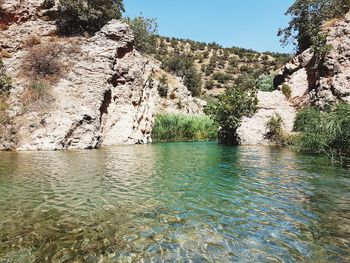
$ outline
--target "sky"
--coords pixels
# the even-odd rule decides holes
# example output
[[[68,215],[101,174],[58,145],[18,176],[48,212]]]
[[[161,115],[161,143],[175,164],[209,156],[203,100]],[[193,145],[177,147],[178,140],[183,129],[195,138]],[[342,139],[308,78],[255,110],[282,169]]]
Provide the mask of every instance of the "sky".
[[[124,0],[126,11],[125,15],[131,17],[142,15],[149,18],[156,18],[159,26],[158,31],[160,35],[174,37],[189,39],[205,42],[216,42],[226,47],[234,46],[253,49],[258,51],[293,52],[293,46],[282,48],[277,33],[278,29],[287,25],[289,20],[284,14],[288,7],[292,5],[293,0]]]

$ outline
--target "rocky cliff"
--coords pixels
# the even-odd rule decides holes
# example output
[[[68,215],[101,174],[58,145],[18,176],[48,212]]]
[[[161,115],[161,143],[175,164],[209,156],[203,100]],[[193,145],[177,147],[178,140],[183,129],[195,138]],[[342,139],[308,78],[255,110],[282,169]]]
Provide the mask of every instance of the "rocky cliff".
[[[292,132],[296,114],[299,109],[308,105],[314,105],[322,108],[331,103],[338,101],[342,101],[350,103],[350,12],[343,19],[333,20],[325,23],[323,28],[327,33],[327,44],[330,51],[323,57],[315,53],[310,49],[306,50],[284,66],[275,79],[276,91],[271,93],[259,92],[258,96],[259,100],[259,108],[256,114],[250,118],[244,118],[242,125],[238,131],[242,144],[259,144],[266,145],[271,143],[266,137],[267,130],[265,125],[269,119],[276,114],[280,115],[283,121],[283,125],[286,132]],[[284,96],[283,91],[290,90],[290,95]]]
[[[81,37],[61,38],[56,36],[56,27],[53,21],[47,21],[45,14],[50,11],[43,8],[41,1],[17,1],[9,0],[4,3],[5,12],[1,19],[0,42],[2,57],[7,73],[12,79],[12,88],[7,102],[9,106],[7,111],[8,119],[2,126],[0,148],[5,149],[30,150],[84,149],[117,144],[151,143],[151,133],[155,115],[161,112],[179,112],[187,114],[201,114],[204,102],[193,98],[180,80],[168,74],[171,97],[160,98],[156,87],[159,77],[165,74],[155,60],[142,55],[133,48],[133,34],[127,25],[118,21],[112,21],[91,37]],[[31,74],[23,70],[29,51],[34,48],[45,50],[46,46],[53,43],[58,51],[53,59],[58,59],[63,68],[55,79],[50,79],[50,87],[46,92],[44,99],[36,100],[30,92],[29,83],[33,82]]]
[[[337,101],[341,101],[350,102],[350,12],[344,18],[330,21],[324,24],[323,28],[327,33],[327,44],[330,51],[326,54],[324,58],[314,54],[310,48],[294,58],[291,62],[284,66],[282,70],[275,80],[275,85],[279,88],[284,84],[291,88],[293,100],[292,101],[295,106],[298,107],[308,104],[312,104],[322,107],[330,103]]]

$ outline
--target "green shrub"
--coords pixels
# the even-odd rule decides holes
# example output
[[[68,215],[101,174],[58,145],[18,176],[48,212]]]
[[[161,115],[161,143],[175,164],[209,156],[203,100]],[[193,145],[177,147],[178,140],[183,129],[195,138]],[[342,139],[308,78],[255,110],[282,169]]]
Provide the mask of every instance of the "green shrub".
[[[192,141],[211,140],[215,140],[217,137],[218,126],[207,116],[194,116],[175,114],[161,114],[156,117],[155,124],[153,128],[152,137],[154,141]]]
[[[168,94],[169,89],[168,80],[166,75],[164,75],[160,78],[157,89],[158,91],[159,96],[163,98],[166,98]]]
[[[231,77],[226,74],[221,72],[218,72],[214,73],[212,77],[214,77],[212,78],[222,84],[226,84],[230,79],[230,78]]]
[[[276,145],[279,146],[283,146],[292,145],[293,143],[293,137],[285,132],[283,128],[284,124],[282,118],[278,113],[273,116],[272,115],[266,124],[267,131],[266,136],[267,140],[268,139]]]
[[[93,33],[99,30],[112,19],[120,19],[124,10],[123,0],[60,0],[58,8],[58,27],[61,34],[66,35],[77,34],[85,32],[89,32]]]
[[[314,127],[318,125],[321,121],[321,114],[320,110],[315,107],[307,107],[298,112],[294,125],[294,130],[297,132],[304,132],[310,127]]]
[[[214,88],[214,82],[212,80],[208,80],[208,82],[207,80],[204,87],[206,88],[204,89],[211,90]]]
[[[205,113],[208,115],[216,122],[220,125],[219,141],[224,144],[237,144],[239,143],[237,134],[237,130],[241,123],[241,119],[245,116],[251,115],[256,112],[258,101],[256,94],[256,90],[252,87],[248,87],[237,85],[227,89],[225,93],[221,95],[216,99],[209,101],[205,109]]]
[[[126,21],[130,26],[133,32],[134,36],[134,45],[137,50],[143,53],[149,54],[153,54],[156,52],[157,46],[157,30],[158,26],[156,20],[157,19],[154,19],[146,18],[142,16],[139,16],[133,19],[127,18]]]
[[[288,85],[284,84],[282,86],[281,92],[282,90],[282,92],[288,100],[291,98],[292,93],[291,89]]]
[[[194,67],[193,66],[189,68],[186,71],[184,78],[184,84],[190,92],[191,92],[192,96],[196,96],[196,97],[201,95],[202,80],[200,75]]]
[[[279,36],[283,38],[281,40],[284,45],[289,44],[291,39],[298,47],[298,52],[301,52],[312,46],[317,47],[316,50],[318,49],[322,50],[326,42],[324,37],[322,37],[321,27],[324,22],[333,18],[344,16],[349,10],[350,6],[350,0],[314,0],[310,1],[300,0],[296,0],[286,13],[286,15],[291,16],[291,20],[289,23],[288,27],[279,30]]]
[[[30,90],[32,94],[34,100],[40,100],[44,98],[47,94],[49,88],[48,84],[47,84],[43,82],[33,82],[29,87]]]
[[[275,77],[271,75],[267,75],[263,74],[258,78],[256,86],[258,90],[263,91],[270,92],[275,90],[273,83],[274,78]]]
[[[1,59],[0,61],[0,94],[5,94],[10,90],[11,86],[11,78],[6,75],[5,68],[3,63]]]
[[[333,160],[342,162],[349,161],[350,155],[350,105],[345,103],[340,103],[333,109],[326,111],[321,111],[315,108],[306,108],[298,113],[295,124],[295,129],[300,132],[297,142],[297,146],[302,150],[318,153],[325,153]]]
[[[193,67],[194,64],[193,59],[188,56],[183,54],[181,55],[173,53],[166,58],[162,61],[162,65],[164,69],[170,72],[174,73],[180,77],[184,77],[186,73],[189,68]]]

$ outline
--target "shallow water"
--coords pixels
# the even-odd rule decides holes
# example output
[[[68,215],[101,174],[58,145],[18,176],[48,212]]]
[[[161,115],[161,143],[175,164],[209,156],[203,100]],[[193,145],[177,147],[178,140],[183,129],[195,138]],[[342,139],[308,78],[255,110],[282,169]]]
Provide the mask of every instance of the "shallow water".
[[[350,262],[350,171],[316,159],[312,156],[300,154],[282,149],[263,147],[225,147],[212,143],[167,143],[139,146],[121,146],[93,151],[14,153],[0,153],[0,262],[202,262]]]

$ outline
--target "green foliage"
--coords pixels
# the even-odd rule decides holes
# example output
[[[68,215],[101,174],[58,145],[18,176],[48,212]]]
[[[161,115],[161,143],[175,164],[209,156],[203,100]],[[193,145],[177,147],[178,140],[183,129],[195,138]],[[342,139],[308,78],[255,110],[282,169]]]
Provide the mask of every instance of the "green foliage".
[[[258,90],[263,91],[270,92],[275,90],[273,83],[274,77],[273,75],[266,75],[264,74],[260,76],[257,81],[256,86]]]
[[[158,91],[158,95],[159,93],[160,97],[166,98],[168,94],[169,89],[168,80],[166,75],[164,75],[160,78],[157,89]]]
[[[209,117],[205,116],[194,116],[174,114],[161,114],[156,117],[155,124],[153,128],[152,136],[155,141],[192,141],[211,140],[215,140],[217,137],[218,127]]]
[[[135,48],[139,51],[143,53],[149,54],[153,54],[156,52],[157,46],[157,30],[158,26],[155,18],[146,18],[142,16],[139,16],[133,19],[127,18],[126,21],[130,26],[133,32],[135,37],[134,42]]]
[[[177,75],[181,77],[184,77],[186,73],[189,68],[193,67],[194,64],[193,59],[188,56],[184,54],[179,55],[179,54],[172,53],[162,61],[162,67],[166,70],[176,74]]]
[[[208,82],[207,80],[204,87],[206,88],[204,89],[211,90],[214,88],[214,82],[212,80],[208,80]]]
[[[282,90],[282,92],[288,100],[291,98],[292,93],[291,89],[288,85],[284,84],[282,86],[281,92]]]
[[[312,46],[316,47],[316,51],[318,50],[325,51],[324,47],[325,45],[325,39],[322,35],[321,30],[322,23],[330,19],[343,16],[347,13],[350,7],[350,0],[296,0],[294,4],[290,7],[286,13],[286,15],[291,16],[291,20],[287,28],[280,29],[278,34],[281,38],[282,44],[287,45],[291,40],[297,45],[299,53]]]
[[[192,58],[186,55],[179,55],[174,53],[169,56],[164,60],[162,65],[164,69],[173,73],[183,78],[184,84],[192,94],[194,96],[199,96],[201,93],[201,88],[202,84],[201,80],[201,76],[198,72],[194,66],[194,62]]]
[[[241,84],[230,88],[226,90],[226,92],[218,97],[218,98],[208,102],[208,104],[205,109],[205,113],[208,115],[216,122],[220,125],[219,139],[221,143],[228,144],[238,144],[237,129],[241,122],[242,117],[252,115],[256,111],[257,107],[258,100],[256,94],[256,90],[252,87]]]
[[[5,94],[10,90],[11,86],[11,78],[6,75],[5,68],[3,63],[0,59],[0,94]]]
[[[200,96],[201,94],[201,90],[202,82],[200,74],[197,71],[194,67],[194,65],[186,70],[184,78],[184,84],[188,89],[191,92],[192,96]]]
[[[321,114],[320,110],[315,107],[307,107],[298,112],[298,114],[294,124],[294,130],[297,132],[304,132],[308,129],[307,128],[312,126],[314,127],[316,126],[320,123],[321,119]]]
[[[294,141],[294,138],[286,133],[283,128],[284,124],[283,123],[282,117],[277,113],[269,119],[266,125],[267,130],[268,130],[266,134],[266,138],[275,143],[275,145],[279,146],[283,146],[292,145]]]
[[[311,152],[327,154],[333,161],[348,162],[350,157],[350,105],[345,103],[340,103],[333,109],[326,111],[321,111],[315,108],[307,108],[299,112],[295,124],[295,129],[300,132],[298,138],[297,145],[300,149]]]
[[[76,34],[86,32],[94,33],[100,29],[112,19],[120,19],[124,10],[123,0],[60,0],[58,8],[58,12],[59,16],[58,25],[60,33],[64,35]]]
[[[214,73],[212,77],[214,77],[212,78],[222,84],[226,84],[230,79],[230,78],[231,77],[226,74],[221,72],[218,72]]]
[[[44,99],[44,98],[47,94],[49,87],[46,83],[38,81],[39,82],[33,82],[29,87],[30,90],[33,98],[33,100],[40,100]]]

